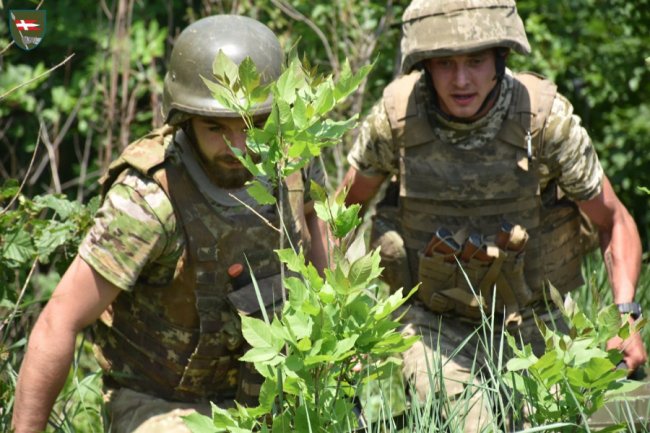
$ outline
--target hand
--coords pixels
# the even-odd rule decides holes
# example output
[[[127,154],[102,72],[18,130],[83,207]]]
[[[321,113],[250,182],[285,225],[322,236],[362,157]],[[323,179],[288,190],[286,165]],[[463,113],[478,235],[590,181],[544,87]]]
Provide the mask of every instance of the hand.
[[[624,356],[623,360],[626,364],[628,369],[628,375],[634,372],[638,368],[647,362],[647,354],[640,332],[634,332],[631,336],[624,340],[617,336],[609,340],[607,344],[607,350],[616,349],[621,350]],[[632,318],[628,319],[633,322]]]

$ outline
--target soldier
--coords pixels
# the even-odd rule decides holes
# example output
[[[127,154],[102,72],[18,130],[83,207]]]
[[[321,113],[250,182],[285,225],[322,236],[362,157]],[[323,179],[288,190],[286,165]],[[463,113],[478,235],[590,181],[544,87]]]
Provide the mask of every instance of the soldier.
[[[242,186],[252,177],[233,155],[229,145],[246,153],[245,123],[239,115],[222,107],[211,95],[201,77],[211,77],[213,60],[220,49],[237,64],[249,55],[267,83],[279,77],[284,56],[277,37],[266,26],[248,17],[221,15],[200,19],[181,32],[174,46],[164,83],[163,110],[166,126],[129,145],[103,178],[104,200],[91,229],[33,329],[18,380],[13,422],[17,433],[41,432],[71,366],[76,333],[95,321],[95,351],[103,372],[111,432],[189,432],[179,417],[195,410],[210,415],[210,401],[228,406],[234,398],[243,403],[259,392],[259,384],[238,361],[245,349],[237,310],[251,304],[250,291],[235,286],[228,274],[229,267],[249,262],[262,289],[267,286],[276,288],[280,266],[272,249],[279,248],[279,217],[274,207],[253,204]],[[320,181],[316,169],[309,169],[286,180],[287,214],[284,219],[293,242],[309,251],[310,231],[320,240],[315,214],[304,205],[306,177]],[[271,99],[255,107],[254,120],[263,123],[271,108]],[[251,211],[266,217],[267,223]]]
[[[401,46],[401,75],[389,84],[362,124],[359,135],[349,155],[350,168],[340,188],[349,188],[347,203],[368,204],[388,179],[395,178],[399,184],[389,184],[383,204],[378,206],[372,238],[381,250],[386,279],[393,289],[422,283],[405,319],[405,333],[422,335],[422,340],[404,354],[403,374],[412,382],[420,400],[430,392],[431,374],[441,367],[447,396],[454,404],[465,390],[477,389],[482,366],[490,362],[490,354],[482,351],[476,336],[483,312],[490,317],[493,301],[495,322],[522,336],[539,353],[545,348],[533,319],[533,311],[546,323],[559,322],[557,310],[548,310],[543,299],[548,282],[564,294],[580,286],[583,249],[580,240],[581,212],[596,226],[614,298],[622,314],[641,314],[634,298],[641,260],[641,246],[635,223],[614,192],[601,167],[589,137],[568,100],[557,92],[555,84],[535,74],[513,74],[505,65],[511,50],[527,55],[530,49],[514,0],[413,0],[404,13]],[[492,421],[484,396],[476,392],[469,407],[459,409],[461,416],[449,420],[465,431],[477,431]],[[636,333],[624,342],[617,338],[608,343],[608,348],[620,348],[630,371],[646,362],[646,352],[640,336]],[[395,208],[385,202],[392,196],[397,199]],[[452,357],[463,340],[468,342]]]

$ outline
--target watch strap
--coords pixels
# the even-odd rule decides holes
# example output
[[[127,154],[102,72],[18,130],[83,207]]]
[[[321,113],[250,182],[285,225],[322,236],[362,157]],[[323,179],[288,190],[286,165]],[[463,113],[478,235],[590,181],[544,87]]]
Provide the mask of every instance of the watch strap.
[[[618,309],[620,313],[625,314],[629,313],[634,319],[638,319],[641,316],[642,312],[640,304],[633,302],[628,303],[622,303],[616,304]]]

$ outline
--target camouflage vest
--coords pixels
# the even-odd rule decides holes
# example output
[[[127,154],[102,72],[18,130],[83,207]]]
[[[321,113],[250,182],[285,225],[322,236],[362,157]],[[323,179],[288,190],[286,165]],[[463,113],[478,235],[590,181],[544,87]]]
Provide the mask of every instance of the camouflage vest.
[[[111,166],[103,181],[105,192],[125,168],[132,167],[156,181],[170,198],[178,223],[183,229],[186,243],[184,252],[178,263],[174,278],[168,285],[160,287],[138,283],[130,292],[122,292],[103,315],[96,327],[95,345],[100,363],[106,371],[105,381],[110,386],[124,386],[169,399],[182,401],[219,400],[235,397],[242,366],[238,359],[245,351],[237,309],[230,301],[228,295],[233,293],[233,286],[226,269],[232,264],[249,262],[258,281],[268,277],[276,282],[280,264],[273,250],[279,248],[279,234],[246,208],[223,215],[215,210],[199,191],[182,164],[172,163],[166,155],[173,129],[167,127],[158,130],[127,147],[121,156]],[[303,204],[302,178],[289,190],[290,202]],[[267,211],[263,216],[277,228],[278,218],[275,212]],[[297,233],[296,224],[290,224],[290,233]]]
[[[452,312],[473,318],[480,317],[480,304],[489,309],[496,287],[496,310],[505,312],[510,322],[519,322],[522,308],[541,298],[545,285],[548,280],[563,293],[582,284],[579,211],[573,202],[560,199],[555,184],[540,192],[537,155],[543,139],[544,127],[557,89],[553,84],[532,74],[517,75],[514,79],[512,101],[502,127],[493,140],[477,150],[462,150],[437,138],[427,115],[422,87],[417,84],[423,74],[416,72],[396,80],[385,89],[384,98],[393,136],[399,150],[400,169],[400,221],[412,279],[422,283],[418,293],[419,299],[435,312],[443,313]],[[473,256],[459,268],[456,261],[433,253],[431,257],[422,252],[440,227],[448,230],[461,247],[467,243],[468,235],[477,233],[483,242],[482,249],[490,258],[480,260]],[[527,235],[525,250],[514,253],[495,246],[497,232],[504,222],[522,227]]]

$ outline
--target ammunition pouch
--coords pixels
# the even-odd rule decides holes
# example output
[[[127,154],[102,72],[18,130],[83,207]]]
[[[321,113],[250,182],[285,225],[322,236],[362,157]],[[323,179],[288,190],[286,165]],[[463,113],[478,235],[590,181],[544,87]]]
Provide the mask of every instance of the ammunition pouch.
[[[524,253],[503,250],[489,244],[486,251],[491,260],[480,260],[473,256],[466,263],[456,259],[454,255],[446,255],[434,252],[429,256],[419,253],[418,277],[421,283],[417,294],[419,299],[432,311],[439,314],[451,313],[475,320],[480,320],[483,315],[489,315],[494,305],[494,311],[498,314],[505,313],[505,321],[507,325],[517,325],[521,323],[520,308],[532,302],[532,293],[525,280],[524,271]]]

